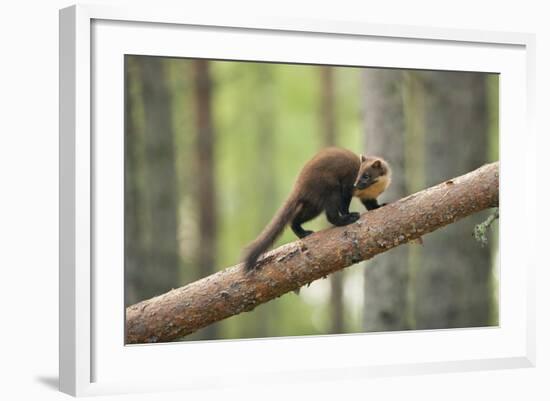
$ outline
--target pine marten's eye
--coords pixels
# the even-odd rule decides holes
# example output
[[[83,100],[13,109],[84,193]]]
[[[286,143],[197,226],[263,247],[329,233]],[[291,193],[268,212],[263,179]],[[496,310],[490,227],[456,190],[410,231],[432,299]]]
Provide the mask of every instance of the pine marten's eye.
[[[370,175],[368,173],[364,173],[362,178],[366,180],[369,180],[370,179]]]

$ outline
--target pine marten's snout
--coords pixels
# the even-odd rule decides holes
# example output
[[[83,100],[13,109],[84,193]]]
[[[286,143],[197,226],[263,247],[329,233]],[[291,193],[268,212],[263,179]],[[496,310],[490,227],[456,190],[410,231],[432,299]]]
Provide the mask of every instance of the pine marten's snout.
[[[354,188],[359,190],[363,190],[367,188],[376,182],[376,179],[374,179],[367,173],[360,175],[356,181],[354,185]]]

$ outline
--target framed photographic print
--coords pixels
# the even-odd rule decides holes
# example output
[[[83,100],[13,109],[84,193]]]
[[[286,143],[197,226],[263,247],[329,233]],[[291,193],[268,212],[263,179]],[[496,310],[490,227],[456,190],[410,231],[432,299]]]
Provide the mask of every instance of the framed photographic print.
[[[514,246],[520,232],[530,232],[536,220],[526,192],[517,188],[535,184],[527,169],[536,144],[530,126],[533,92],[533,36],[525,34],[374,25],[368,23],[259,18],[239,19],[135,8],[117,9],[101,6],[73,6],[60,12],[60,390],[75,395],[205,388],[217,386],[309,380],[532,366],[534,359],[533,257]]]

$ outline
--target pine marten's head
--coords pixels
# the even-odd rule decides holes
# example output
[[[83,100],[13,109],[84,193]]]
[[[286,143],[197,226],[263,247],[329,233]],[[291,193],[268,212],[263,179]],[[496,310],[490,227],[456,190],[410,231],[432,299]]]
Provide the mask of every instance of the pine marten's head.
[[[360,159],[361,163],[356,180],[354,184],[354,195],[362,199],[375,199],[390,185],[391,179],[391,170],[387,162],[383,159],[379,157],[366,157],[361,154]]]

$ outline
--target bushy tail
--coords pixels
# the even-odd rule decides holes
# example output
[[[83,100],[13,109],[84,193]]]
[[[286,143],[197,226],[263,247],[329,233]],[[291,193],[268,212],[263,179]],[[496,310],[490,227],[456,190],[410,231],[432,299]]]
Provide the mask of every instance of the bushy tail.
[[[254,269],[258,257],[266,251],[274,242],[279,235],[280,235],[287,223],[289,223],[298,212],[301,206],[296,196],[291,195],[276,213],[269,224],[264,229],[258,237],[246,248],[244,257],[245,269],[249,271]]]

